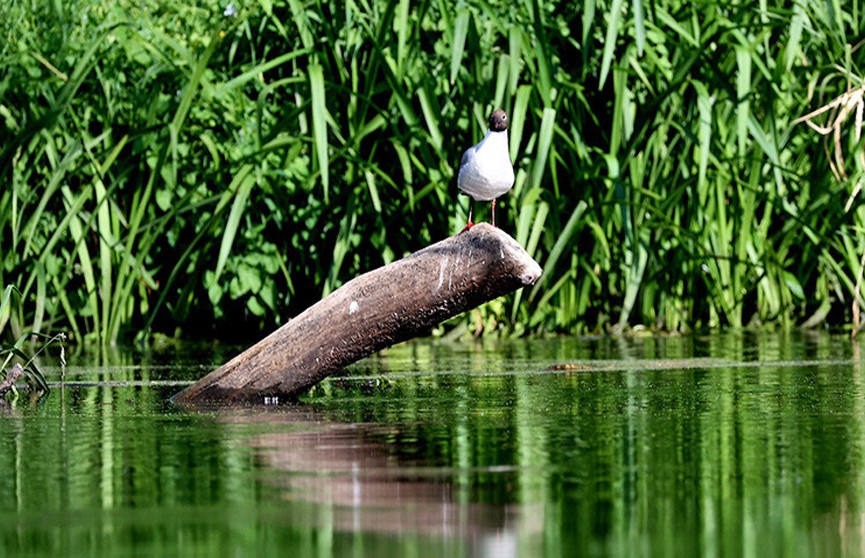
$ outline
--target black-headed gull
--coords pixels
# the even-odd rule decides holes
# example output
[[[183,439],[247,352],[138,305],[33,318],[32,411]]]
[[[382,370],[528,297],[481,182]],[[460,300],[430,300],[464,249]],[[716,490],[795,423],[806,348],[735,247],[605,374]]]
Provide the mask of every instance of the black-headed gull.
[[[514,170],[510,159],[507,133],[508,117],[504,110],[496,109],[489,116],[489,130],[480,142],[466,150],[462,157],[458,175],[458,188],[470,197],[468,221],[463,231],[473,227],[472,214],[474,201],[491,201],[491,224],[495,227],[495,200],[510,190],[514,183]]]

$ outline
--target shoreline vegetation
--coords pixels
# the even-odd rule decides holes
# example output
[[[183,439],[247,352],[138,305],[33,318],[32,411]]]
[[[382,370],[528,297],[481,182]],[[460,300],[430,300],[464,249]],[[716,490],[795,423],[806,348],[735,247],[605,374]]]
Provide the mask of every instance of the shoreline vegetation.
[[[458,196],[454,174],[462,151],[481,137],[491,107],[508,110],[516,185],[501,202],[501,225],[544,267],[538,284],[448,322],[433,333],[452,336],[695,330],[746,326],[859,328],[865,254],[862,139],[863,81],[862,14],[855,8],[813,1],[732,5],[722,2],[542,2],[363,0],[352,2],[291,0],[163,2],[72,1],[68,2],[5,2],[0,9],[0,340],[10,344],[25,334],[67,332],[71,340],[112,344],[157,334],[190,337],[261,337],[350,279],[457,232],[465,221],[468,199]]]

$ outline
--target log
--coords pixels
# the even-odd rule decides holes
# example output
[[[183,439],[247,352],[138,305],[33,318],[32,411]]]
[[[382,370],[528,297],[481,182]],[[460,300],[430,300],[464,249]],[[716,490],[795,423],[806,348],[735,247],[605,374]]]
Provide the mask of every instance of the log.
[[[289,400],[348,365],[384,348],[428,332],[436,324],[502,295],[536,283],[542,269],[516,241],[500,229],[482,223],[390,264],[356,277],[282,326],[270,335],[173,397],[173,401],[180,404],[239,402],[268,403]]]

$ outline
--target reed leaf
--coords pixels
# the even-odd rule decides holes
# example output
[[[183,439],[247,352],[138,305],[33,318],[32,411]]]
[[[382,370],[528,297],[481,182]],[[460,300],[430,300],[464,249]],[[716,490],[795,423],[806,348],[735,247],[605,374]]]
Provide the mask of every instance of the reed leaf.
[[[312,110],[313,143],[318,163],[325,205],[329,199],[329,165],[328,150],[327,127],[326,123],[327,117],[325,86],[322,65],[313,62],[308,69]]]
[[[501,223],[545,265],[539,286],[478,310],[474,317],[490,333],[627,331],[631,324],[678,330],[766,323],[850,323],[865,286],[858,279],[864,248],[857,239],[865,224],[861,208],[864,51],[852,42],[860,15],[855,5],[761,1],[757,6],[584,0],[576,8],[563,2],[461,3],[380,0],[352,3],[275,0],[246,6],[235,19],[209,6],[165,5],[154,11],[140,4],[74,1],[67,9],[80,16],[60,22],[45,5],[12,3],[0,10],[0,125],[0,171],[7,186],[0,193],[0,283],[9,302],[0,307],[0,336],[11,342],[30,330],[63,329],[107,344],[156,331],[229,338],[238,323],[246,334],[266,332],[352,277],[458,231],[465,210],[454,181],[462,150],[477,141],[493,105],[509,110],[510,155],[516,170],[515,188],[501,200]],[[454,332],[478,330],[456,320]]]

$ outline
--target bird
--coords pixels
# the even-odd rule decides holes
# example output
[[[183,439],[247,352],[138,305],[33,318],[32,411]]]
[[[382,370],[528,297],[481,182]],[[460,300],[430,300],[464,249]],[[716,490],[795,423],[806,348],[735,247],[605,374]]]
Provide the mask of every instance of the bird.
[[[472,217],[474,201],[491,201],[491,224],[495,227],[495,207],[496,199],[508,192],[514,184],[514,170],[510,159],[507,133],[508,117],[503,109],[494,109],[489,117],[489,128],[484,138],[477,144],[467,149],[462,156],[457,181],[459,190],[469,196],[470,200],[467,224],[461,232],[465,232],[473,226]]]

